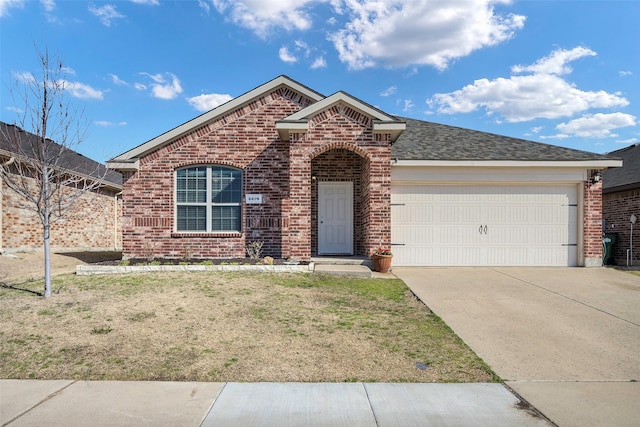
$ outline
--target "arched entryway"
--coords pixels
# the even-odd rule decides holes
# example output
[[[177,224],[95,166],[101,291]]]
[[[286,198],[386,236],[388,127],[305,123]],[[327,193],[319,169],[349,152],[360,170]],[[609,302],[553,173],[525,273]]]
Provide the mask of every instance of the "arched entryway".
[[[323,152],[311,160],[311,238],[311,255],[350,255],[365,256],[367,251],[366,239],[368,238],[366,231],[369,220],[369,161],[357,153],[346,148],[334,148]]]

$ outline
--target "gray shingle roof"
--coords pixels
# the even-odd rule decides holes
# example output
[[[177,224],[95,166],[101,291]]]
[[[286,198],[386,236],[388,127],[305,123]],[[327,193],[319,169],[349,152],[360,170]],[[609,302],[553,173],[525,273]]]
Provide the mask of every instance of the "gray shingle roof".
[[[609,169],[603,173],[603,191],[606,193],[636,188],[640,188],[640,144],[636,144],[607,154],[623,159],[623,165],[621,168]]]
[[[615,157],[551,145],[520,139],[413,119],[407,118],[398,118],[406,122],[406,130],[396,141],[392,147],[392,157],[399,160],[478,161],[576,161],[611,160]]]
[[[53,147],[58,150],[64,150],[61,155],[59,162],[60,167],[73,172],[83,175],[101,179],[118,187],[122,187],[122,175],[118,172],[106,169],[104,165],[89,158],[71,149],[66,149],[61,145],[54,142]],[[3,150],[13,155],[17,154],[34,158],[33,149],[36,145],[37,139],[36,135],[26,131],[17,126],[0,121],[0,150]],[[20,145],[18,148],[11,140],[19,140]],[[55,151],[51,155],[56,155]]]

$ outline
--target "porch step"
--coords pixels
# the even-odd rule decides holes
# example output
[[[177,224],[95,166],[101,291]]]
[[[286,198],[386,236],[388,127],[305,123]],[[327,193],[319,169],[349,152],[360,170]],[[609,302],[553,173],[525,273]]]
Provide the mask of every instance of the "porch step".
[[[372,278],[372,272],[370,268],[364,265],[346,264],[321,264],[315,263],[314,268],[314,272],[318,273],[327,274],[345,275],[359,277],[368,278]]]
[[[347,256],[343,257],[337,256],[317,256],[311,258],[311,261],[315,263],[315,265],[363,265],[372,268],[373,264],[371,259],[367,257],[351,257]]]

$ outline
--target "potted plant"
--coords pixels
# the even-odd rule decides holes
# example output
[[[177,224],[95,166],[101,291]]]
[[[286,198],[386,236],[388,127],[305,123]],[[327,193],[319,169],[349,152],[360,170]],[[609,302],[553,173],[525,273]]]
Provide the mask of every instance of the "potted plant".
[[[374,252],[373,257],[373,263],[375,271],[383,273],[387,273],[391,267],[391,263],[393,255],[390,249],[379,248]]]

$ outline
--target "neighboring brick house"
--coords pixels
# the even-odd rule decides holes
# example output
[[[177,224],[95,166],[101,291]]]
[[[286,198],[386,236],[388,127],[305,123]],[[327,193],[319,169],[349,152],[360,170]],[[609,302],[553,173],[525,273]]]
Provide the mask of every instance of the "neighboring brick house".
[[[317,255],[369,256],[379,247],[393,248],[395,265],[600,265],[602,256],[601,213],[601,183],[592,179],[596,172],[620,165],[620,161],[607,156],[411,119],[392,116],[342,91],[327,97],[283,75],[110,160],[107,166],[123,172],[123,257],[244,257],[246,246],[255,241],[263,242],[264,255],[306,261]]]
[[[618,265],[627,265],[627,252],[630,248],[631,241],[630,237],[631,227],[630,218],[633,213],[640,218],[640,144],[637,144],[609,153],[610,156],[621,158],[623,162],[623,167],[604,171],[603,176],[603,216],[606,233],[618,233],[617,239],[613,247],[613,261]],[[634,225],[633,254],[634,265],[640,265],[640,222]]]
[[[102,165],[74,151],[68,150],[62,156],[61,163],[71,174],[75,174],[79,177],[99,177],[103,181],[98,189],[85,192],[72,207],[63,213],[63,218],[57,219],[51,224],[51,248],[55,251],[98,250],[120,250],[122,246],[122,235],[121,224],[122,206],[120,194],[122,190],[122,177],[120,173],[108,170]],[[23,198],[12,190],[0,178],[0,252],[13,252],[41,248],[43,244],[43,229],[37,214],[31,210]],[[38,137],[14,125],[0,122],[0,162],[10,165],[13,162],[19,162],[22,154],[15,152],[28,153],[26,149],[16,149],[16,140],[25,147]],[[27,178],[35,192],[36,185],[34,180]],[[78,191],[68,187],[69,192]]]

